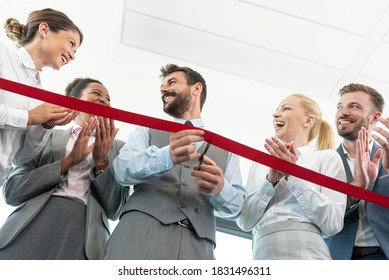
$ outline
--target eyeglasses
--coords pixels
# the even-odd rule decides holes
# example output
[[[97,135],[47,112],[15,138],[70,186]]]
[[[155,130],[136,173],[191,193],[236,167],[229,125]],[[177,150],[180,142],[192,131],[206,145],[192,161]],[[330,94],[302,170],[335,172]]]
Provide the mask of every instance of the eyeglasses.
[[[208,150],[210,146],[212,141],[212,136],[208,141],[205,149],[201,155],[199,159],[199,166],[198,170],[201,170],[201,166],[203,162],[204,156]]]

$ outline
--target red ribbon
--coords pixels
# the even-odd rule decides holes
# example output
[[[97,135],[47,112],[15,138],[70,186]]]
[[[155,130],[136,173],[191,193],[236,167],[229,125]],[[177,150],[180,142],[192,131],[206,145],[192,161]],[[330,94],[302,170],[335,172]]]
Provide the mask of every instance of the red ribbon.
[[[207,130],[203,129],[205,133],[204,138],[207,142],[212,136],[212,144],[226,150],[238,155],[288,174],[354,197],[389,208],[389,197],[360,188],[341,181],[302,167],[239,143]],[[137,125],[170,132],[175,132],[189,128],[185,125],[160,119],[113,108],[58,94],[0,78],[0,88],[5,90],[50,103],[95,115]]]

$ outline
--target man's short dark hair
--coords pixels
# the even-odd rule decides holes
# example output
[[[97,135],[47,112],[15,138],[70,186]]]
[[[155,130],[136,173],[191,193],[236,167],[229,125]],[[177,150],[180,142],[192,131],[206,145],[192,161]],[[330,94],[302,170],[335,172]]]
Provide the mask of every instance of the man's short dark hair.
[[[373,105],[376,110],[382,113],[385,105],[384,99],[380,93],[376,90],[368,86],[361,84],[356,84],[352,83],[348,85],[347,85],[340,89],[339,94],[341,96],[346,93],[361,91],[367,93],[370,97],[370,99]]]

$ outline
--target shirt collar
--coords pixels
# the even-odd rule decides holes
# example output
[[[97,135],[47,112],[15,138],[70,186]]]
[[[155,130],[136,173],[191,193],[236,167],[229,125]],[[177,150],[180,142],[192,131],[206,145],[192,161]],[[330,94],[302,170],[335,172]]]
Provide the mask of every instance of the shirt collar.
[[[193,126],[202,128],[204,127],[204,123],[203,119],[199,118],[195,118],[197,119],[191,119],[190,121],[192,122]],[[184,124],[186,120],[184,119],[178,118],[174,118],[174,121],[179,123]]]
[[[303,146],[296,148],[296,150],[301,157],[305,157],[313,153],[314,149],[310,146],[308,145],[304,145],[306,146]]]
[[[24,66],[27,68],[37,71],[34,63],[32,58],[25,48],[23,47],[21,47],[16,50],[16,54]]]
[[[83,128],[81,126],[75,123],[74,123],[72,127],[72,132],[73,134],[75,130],[80,130],[78,129]]]
[[[35,66],[35,64],[32,58],[28,52],[24,47],[21,47],[16,50],[16,54],[25,68],[29,69],[33,74],[34,78],[40,83],[40,71],[37,70]]]
[[[79,134],[82,128],[83,127],[77,124],[75,122],[72,128],[72,134],[77,135],[77,138]],[[93,131],[91,136],[94,137],[95,137],[96,131]]]
[[[344,152],[344,154],[346,157],[347,158],[351,160],[352,159],[349,154],[344,145],[342,141],[341,145]],[[371,153],[374,143],[374,140],[372,140],[369,144],[369,153]]]

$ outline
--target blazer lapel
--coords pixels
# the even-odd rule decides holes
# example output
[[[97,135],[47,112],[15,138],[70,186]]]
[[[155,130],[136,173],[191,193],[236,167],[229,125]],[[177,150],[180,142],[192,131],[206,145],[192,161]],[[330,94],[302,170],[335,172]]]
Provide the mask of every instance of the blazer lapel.
[[[71,128],[67,130],[53,130],[53,142],[56,145],[52,145],[53,153],[55,161],[59,160],[65,157],[66,153],[66,146],[72,130]]]
[[[343,165],[345,169],[347,179],[347,183],[349,183],[353,181],[353,176],[348,163],[346,158],[345,153],[342,147],[342,145],[338,145],[340,146],[337,149],[337,151],[340,155],[343,163]]]
[[[370,154],[370,160],[373,160],[374,156],[379,148],[380,148],[378,144],[374,142],[373,147],[372,145],[372,150]],[[379,176],[381,172],[382,164],[382,160],[380,160],[379,163],[378,167],[378,171],[377,176]],[[372,190],[374,186],[377,181],[376,179],[375,181],[371,183],[368,187],[368,190]]]
[[[352,182],[353,178],[353,176],[347,161],[344,150],[343,149],[341,144],[337,149],[337,151],[340,155],[344,166],[347,178],[347,182],[349,183]],[[370,159],[372,160],[379,147],[376,143],[374,143],[370,154]],[[382,167],[382,161],[379,161],[378,171],[378,175],[379,174]],[[368,190],[371,190],[373,187],[375,183],[375,180],[373,183],[368,186]]]

